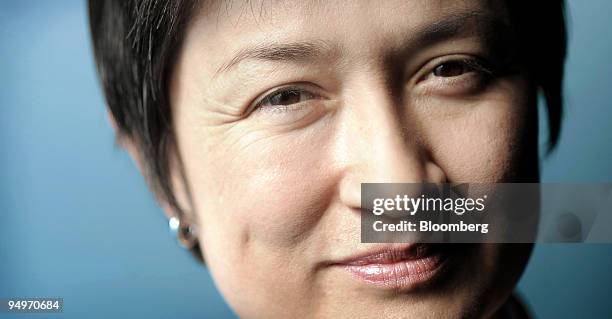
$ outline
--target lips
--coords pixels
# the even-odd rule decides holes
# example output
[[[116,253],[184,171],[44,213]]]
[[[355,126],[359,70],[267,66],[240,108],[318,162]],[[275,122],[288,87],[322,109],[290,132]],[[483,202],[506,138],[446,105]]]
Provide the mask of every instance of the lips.
[[[408,290],[416,288],[435,279],[442,271],[443,266],[447,261],[449,254],[445,245],[423,244],[408,244],[410,245],[394,246],[380,248],[339,262],[335,264],[350,273],[353,277],[362,282],[379,288]]]

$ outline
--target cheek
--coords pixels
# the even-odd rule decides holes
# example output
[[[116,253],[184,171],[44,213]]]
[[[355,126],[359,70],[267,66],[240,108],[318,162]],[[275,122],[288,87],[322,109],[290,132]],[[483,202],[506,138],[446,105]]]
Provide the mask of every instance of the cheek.
[[[325,135],[320,131],[276,134],[269,132],[237,127],[224,133],[186,133],[184,152],[186,169],[199,214],[203,236],[216,238],[202,238],[214,241],[218,238],[223,238],[223,247],[235,253],[235,258],[250,258],[249,254],[256,254],[260,246],[270,250],[267,254],[281,253],[299,244],[301,238],[313,228],[331,201],[333,194],[334,172],[328,160],[330,154]],[[186,136],[199,136],[207,136],[206,140]]]
[[[431,100],[425,107],[428,111],[422,111],[418,116],[425,143],[431,152],[432,158],[444,171],[451,182],[508,182],[507,178],[528,172],[517,172],[521,161],[538,159],[523,158],[524,155],[533,153],[528,147],[533,144],[528,142],[537,138],[537,126],[534,132],[532,123],[535,115],[536,105],[524,84],[519,82],[510,87],[490,91],[474,99],[459,101]]]
[[[200,239],[209,268],[219,288],[236,309],[258,309],[263,314],[271,309],[259,309],[263,305],[269,305],[270,300],[282,300],[285,306],[290,305],[290,297],[303,293],[297,283],[310,282],[308,270],[299,270],[308,266],[308,254],[303,253],[305,237],[312,233],[332,200],[334,179],[334,172],[327,160],[329,154],[324,131],[310,134],[271,134],[267,132],[247,130],[249,134],[244,134],[237,128],[219,135],[215,132],[185,132],[183,140],[184,146],[184,162],[198,214],[201,232]],[[270,276],[270,269],[274,269],[274,275]]]

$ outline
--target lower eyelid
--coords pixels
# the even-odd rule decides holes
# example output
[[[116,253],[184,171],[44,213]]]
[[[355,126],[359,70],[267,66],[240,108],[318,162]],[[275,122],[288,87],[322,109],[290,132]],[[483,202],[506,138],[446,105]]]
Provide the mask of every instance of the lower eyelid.
[[[312,104],[312,100],[302,102],[298,103],[289,105],[285,105],[271,106],[261,107],[255,110],[252,114],[263,119],[263,120],[275,118],[277,120],[284,118],[290,121],[306,116],[311,112],[314,112],[318,106]]]
[[[281,127],[292,130],[308,126],[322,118],[327,114],[331,107],[326,103],[319,100],[310,100],[302,103],[285,106],[281,108],[271,108],[267,110],[258,110],[254,112],[254,119],[263,125],[267,125]]]
[[[286,105],[266,106],[262,106],[256,109],[255,112],[272,113],[283,113],[287,112],[298,111],[304,108],[306,106],[302,105],[308,101],[304,101],[304,102],[295,103],[295,104]]]
[[[424,80],[417,84],[417,91],[421,94],[437,94],[448,95],[465,93],[479,89],[487,80],[485,75],[475,71],[458,76],[445,78],[435,78]]]

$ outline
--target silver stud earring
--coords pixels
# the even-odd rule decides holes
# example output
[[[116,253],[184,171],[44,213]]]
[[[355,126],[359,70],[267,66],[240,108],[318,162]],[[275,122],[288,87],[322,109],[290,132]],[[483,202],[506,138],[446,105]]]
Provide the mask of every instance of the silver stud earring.
[[[197,227],[193,224],[185,221],[173,215],[169,220],[169,226],[171,230],[175,233],[179,242],[184,248],[188,249],[192,249],[197,243]]]

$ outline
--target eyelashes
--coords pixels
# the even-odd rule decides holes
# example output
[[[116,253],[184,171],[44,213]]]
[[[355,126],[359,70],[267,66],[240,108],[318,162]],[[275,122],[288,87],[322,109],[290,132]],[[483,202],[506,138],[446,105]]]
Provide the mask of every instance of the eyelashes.
[[[430,74],[437,77],[455,77],[460,76],[467,73],[473,72],[477,72],[487,76],[492,76],[494,72],[493,68],[486,62],[479,59],[473,58],[463,58],[465,59],[452,60],[445,62],[443,62],[434,67]]]
[[[286,87],[280,88],[266,95],[261,99],[255,103],[254,108],[258,109],[264,107],[275,107],[281,110],[286,108],[291,105],[318,98],[318,95],[312,92],[307,89],[297,86],[290,86]]]
[[[313,113],[321,103],[312,103],[315,102],[321,102],[324,98],[319,87],[310,83],[297,83],[295,84],[280,87],[263,94],[261,98],[256,99],[249,107],[246,111],[246,116],[255,115],[263,115],[268,118],[272,119],[276,122],[282,122],[283,118],[288,122],[295,121],[307,117],[308,113]]]
[[[325,106],[324,100],[325,96],[321,93],[322,89],[311,83],[298,83],[271,90],[269,93],[264,93],[262,97],[256,100],[248,109],[245,116],[253,116],[261,120],[270,125],[294,127],[305,126],[315,121],[324,114]]]

